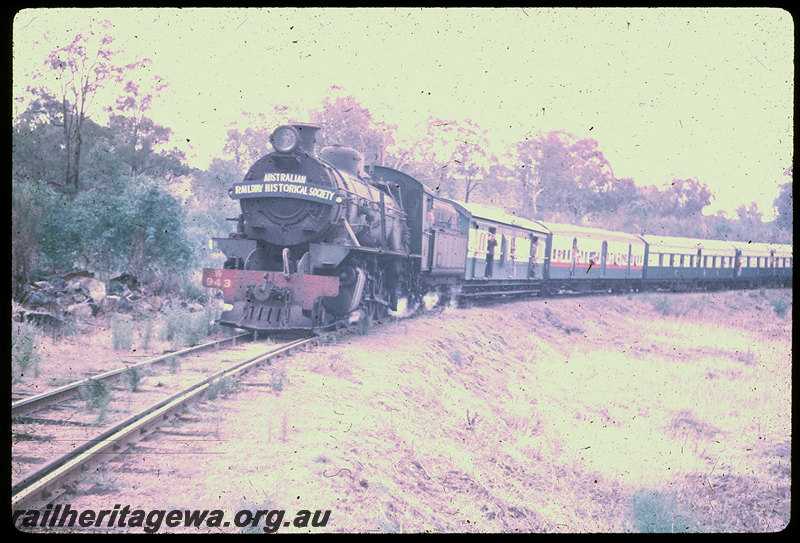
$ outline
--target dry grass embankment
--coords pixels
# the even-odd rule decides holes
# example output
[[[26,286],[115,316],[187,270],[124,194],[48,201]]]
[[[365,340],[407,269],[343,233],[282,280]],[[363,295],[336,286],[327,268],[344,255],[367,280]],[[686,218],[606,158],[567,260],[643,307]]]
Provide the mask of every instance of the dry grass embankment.
[[[457,310],[377,327],[370,334],[324,346],[297,357],[261,379],[281,383],[270,392],[254,386],[215,401],[215,443],[204,446],[202,454],[147,456],[147,468],[159,477],[137,476],[132,490],[125,480],[124,466],[114,472],[117,493],[113,502],[149,507],[331,509],[330,525],[318,531],[472,532],[778,531],[788,523],[790,511],[791,377],[791,310],[779,316],[774,307],[791,301],[791,290],[672,295],[651,294],[564,300],[532,300],[495,307]],[[85,507],[99,498],[86,496]]]

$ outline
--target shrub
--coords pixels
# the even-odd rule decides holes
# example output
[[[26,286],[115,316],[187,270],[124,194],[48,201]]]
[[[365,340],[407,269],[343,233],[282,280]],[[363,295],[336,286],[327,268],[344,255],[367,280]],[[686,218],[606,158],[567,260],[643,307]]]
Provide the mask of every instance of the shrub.
[[[192,346],[200,343],[214,328],[212,322],[217,314],[212,308],[206,308],[202,311],[192,312],[187,309],[180,308],[165,312],[166,319],[162,333],[162,339],[171,342],[172,348],[176,350],[185,346]]]
[[[285,385],[285,381],[286,377],[284,370],[277,370],[273,369],[270,376],[270,385],[273,391],[279,394],[283,389]]]
[[[213,400],[220,396],[226,396],[238,390],[239,388],[238,383],[229,377],[223,377],[210,382],[206,395],[207,400]]]
[[[670,302],[667,296],[663,295],[651,301],[651,304],[654,309],[663,315],[666,316],[671,314],[673,310]]]
[[[105,382],[92,379],[80,386],[79,395],[86,402],[86,409],[90,411],[99,410],[97,422],[101,422],[105,419],[106,409],[112,398],[111,392],[109,387]]]
[[[634,518],[634,528],[641,533],[681,533],[696,531],[694,521],[687,515],[680,511],[676,499],[657,490],[639,489],[632,498],[632,510]]]
[[[138,392],[138,387],[145,375],[145,371],[141,368],[132,367],[128,367],[124,373],[124,379],[127,384],[128,388],[131,392]]]
[[[133,328],[130,321],[124,317],[116,316],[111,321],[112,340],[113,346],[115,350],[130,350],[133,345]]]
[[[180,359],[176,356],[171,356],[166,360],[166,364],[171,374],[175,374],[179,371],[181,366]]]
[[[33,371],[34,376],[38,376],[39,372],[38,368],[40,360],[40,356],[38,352],[38,338],[39,330],[34,326],[27,323],[13,323],[12,328],[12,347],[11,352],[12,382],[20,382],[25,374]]]
[[[787,310],[791,306],[791,302],[783,299],[778,299],[771,302],[774,310],[779,317],[783,317]]]
[[[61,194],[53,195],[47,202],[39,233],[43,263],[59,270],[68,270],[76,266],[93,269],[103,274],[111,274],[123,270],[140,270],[140,275],[154,275],[147,270],[161,270],[168,275],[189,269],[194,251],[185,233],[186,213],[178,201],[154,181],[144,177],[123,177],[116,184],[90,191],[83,191],[73,197]]]

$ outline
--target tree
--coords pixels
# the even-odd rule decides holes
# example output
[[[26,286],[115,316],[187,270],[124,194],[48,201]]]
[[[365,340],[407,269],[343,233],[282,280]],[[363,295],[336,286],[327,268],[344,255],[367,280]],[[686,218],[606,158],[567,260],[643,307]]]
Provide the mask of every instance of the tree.
[[[185,159],[184,153],[174,148],[170,150],[157,150],[169,142],[172,133],[171,129],[157,124],[145,115],[151,108],[154,97],[167,86],[161,78],[155,77],[147,90],[142,89],[140,85],[130,81],[125,85],[124,94],[117,99],[115,108],[108,108],[110,115],[107,133],[110,151],[128,166],[129,176],[145,175],[155,178],[164,178],[168,181],[173,177],[188,173],[188,168],[184,165]],[[143,65],[151,62],[144,60]]]
[[[430,117],[428,121],[428,132],[417,144],[416,153],[417,171],[430,181],[434,190],[444,195],[454,198],[461,198],[462,193],[465,202],[469,202],[470,197],[483,185],[493,164],[497,164],[497,159],[489,150],[488,132],[480,128],[474,121],[467,119],[460,121]]]
[[[32,182],[12,181],[12,292],[15,296],[22,294],[24,285],[30,281],[35,267],[42,230],[42,222],[46,205],[42,205],[48,196],[48,186],[38,181]]]
[[[58,89],[56,96],[59,103],[57,118],[50,122],[62,129],[63,137],[62,141],[64,153],[63,186],[66,190],[75,191],[80,190],[80,165],[84,134],[84,126],[99,90],[108,84],[122,82],[122,74],[140,64],[141,62],[120,66],[113,63],[113,59],[119,52],[111,49],[113,38],[106,34],[100,35],[91,27],[88,32],[77,34],[71,43],[50,53],[44,64],[50,75],[56,78]],[[49,92],[43,87],[28,88],[34,96],[41,98],[50,97]],[[103,29],[110,27],[108,20],[102,24]],[[42,78],[45,74],[39,73],[34,78]]]
[[[242,131],[239,127],[234,126],[227,131],[227,137],[223,149],[223,156],[231,157],[233,161],[243,173],[256,161],[270,151],[270,136],[278,124],[270,122],[264,114],[254,115],[243,111],[244,118],[251,124]]]
[[[63,140],[63,133],[56,125],[59,114],[60,102],[51,95],[45,93],[30,102],[27,108],[14,122],[12,129],[12,177],[19,181],[43,181],[60,187],[63,183],[63,165],[64,161]]]
[[[386,165],[387,149],[395,144],[392,134],[397,130],[396,126],[383,123],[375,120],[369,110],[363,106],[352,96],[332,96],[337,91],[342,90],[337,87],[331,87],[331,91],[324,99],[320,109],[311,111],[310,117],[312,122],[320,125],[322,129],[316,143],[321,147],[336,144],[351,147],[364,154],[366,164]]]
[[[774,201],[774,205],[776,212],[775,226],[781,230],[785,230],[791,233],[793,226],[793,209],[792,180],[779,186],[780,194]],[[792,173],[791,167],[783,173],[791,179]]]
[[[695,178],[681,180],[674,178],[672,182],[659,196],[659,215],[666,217],[671,217],[677,220],[689,218],[699,218],[703,209],[711,203],[713,195],[706,185],[700,182]]]
[[[597,141],[593,139],[578,139],[566,131],[552,131],[546,134],[539,133],[537,137],[517,143],[515,147],[517,167],[526,198],[530,202],[525,204],[525,209],[534,214],[542,214],[549,218],[557,217],[580,223],[588,213],[607,214],[614,210],[608,207],[612,202],[616,205],[615,199],[606,197],[614,191],[616,180],[610,165],[599,148]],[[624,190],[628,186],[622,182],[621,186]]]
[[[239,168],[233,161],[214,158],[210,164],[206,171],[197,171],[193,177],[193,181],[194,193],[204,198],[214,199],[223,198],[230,201],[227,191],[235,182],[241,181],[241,173]]]

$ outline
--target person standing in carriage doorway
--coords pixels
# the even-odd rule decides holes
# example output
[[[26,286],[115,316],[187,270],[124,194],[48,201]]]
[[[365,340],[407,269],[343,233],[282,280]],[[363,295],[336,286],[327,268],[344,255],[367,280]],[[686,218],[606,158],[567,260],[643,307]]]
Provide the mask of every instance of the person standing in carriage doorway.
[[[491,278],[493,270],[494,251],[497,244],[495,230],[494,228],[490,228],[488,233],[487,250],[485,273],[485,278]]]

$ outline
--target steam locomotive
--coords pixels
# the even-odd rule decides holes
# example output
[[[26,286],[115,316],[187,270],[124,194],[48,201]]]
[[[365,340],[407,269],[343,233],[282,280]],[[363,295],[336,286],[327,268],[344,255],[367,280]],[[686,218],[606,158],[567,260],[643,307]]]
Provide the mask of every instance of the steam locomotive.
[[[203,269],[203,286],[221,290],[226,306],[220,324],[258,331],[312,330],[362,319],[372,320],[417,304],[430,294],[439,299],[495,297],[547,294],[563,291],[610,291],[791,285],[792,275],[792,246],[644,236],[591,228],[527,220],[490,207],[442,199],[413,177],[392,168],[373,166],[366,172],[364,156],[352,148],[335,145],[324,148],[315,156],[316,124],[295,123],[278,127],[270,138],[274,151],[259,159],[227,193],[241,206],[236,231],[227,238],[213,238],[227,259],[221,269]]]

